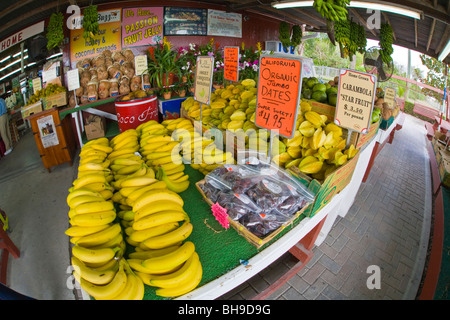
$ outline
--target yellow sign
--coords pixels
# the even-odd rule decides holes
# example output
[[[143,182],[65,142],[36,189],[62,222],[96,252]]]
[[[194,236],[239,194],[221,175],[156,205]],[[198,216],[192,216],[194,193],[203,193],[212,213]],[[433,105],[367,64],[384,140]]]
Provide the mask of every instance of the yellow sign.
[[[109,50],[113,52],[121,49],[121,19],[120,21],[121,13],[121,9],[112,9],[114,10],[103,11],[99,11],[99,29],[98,34],[94,37],[94,41],[92,44],[85,40],[83,36],[84,29],[75,29],[70,31],[70,57],[72,65],[73,63],[86,58],[92,58],[100,54],[105,50]]]
[[[335,123],[340,126],[366,135],[371,121],[371,116],[376,90],[376,76],[370,74],[347,69],[341,69],[339,79],[338,99],[336,107],[335,118]]]

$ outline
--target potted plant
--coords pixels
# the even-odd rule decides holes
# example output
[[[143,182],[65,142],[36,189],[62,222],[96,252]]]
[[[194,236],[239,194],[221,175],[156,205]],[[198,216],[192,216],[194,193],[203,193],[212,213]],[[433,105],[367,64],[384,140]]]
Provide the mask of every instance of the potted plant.
[[[176,75],[178,76],[180,72],[178,60],[179,58],[179,53],[172,49],[171,43],[167,41],[166,37],[164,37],[162,42],[150,47],[147,51],[147,55],[148,67],[147,71],[150,76],[150,80],[156,87],[161,88],[172,85],[174,76]]]
[[[169,86],[164,86],[161,91],[162,95],[162,97],[166,100],[170,99],[172,95],[172,88]]]

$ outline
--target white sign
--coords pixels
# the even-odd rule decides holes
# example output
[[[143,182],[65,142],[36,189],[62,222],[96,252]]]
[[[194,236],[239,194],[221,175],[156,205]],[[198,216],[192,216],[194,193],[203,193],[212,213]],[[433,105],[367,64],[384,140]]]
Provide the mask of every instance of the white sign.
[[[68,90],[71,91],[78,89],[80,86],[79,76],[79,72],[78,69],[68,70],[67,74]]]
[[[220,36],[235,37],[242,38],[242,14],[234,13],[228,13],[224,11],[220,11],[216,10],[208,9],[208,28],[207,35]]]
[[[50,115],[37,119],[37,123],[39,130],[39,134],[44,148],[46,148],[60,144],[59,143],[58,137],[57,135],[55,126],[52,115]]]
[[[5,39],[0,42],[0,53],[13,46],[33,36],[43,32],[44,30],[44,22],[46,21],[41,21],[12,35]]]
[[[39,77],[37,78],[36,78],[32,80],[33,91],[34,95],[37,91],[42,89],[42,87],[41,78]]]
[[[114,9],[116,10],[111,10],[98,12],[98,23],[100,24],[112,22],[120,22],[121,20],[121,9]],[[72,29],[80,29],[82,28],[83,20],[83,15],[78,16],[74,14],[69,18],[74,17],[71,22],[71,25]]]
[[[135,56],[135,73],[136,75],[140,75],[145,74],[148,68],[147,61],[147,56],[145,55]]]

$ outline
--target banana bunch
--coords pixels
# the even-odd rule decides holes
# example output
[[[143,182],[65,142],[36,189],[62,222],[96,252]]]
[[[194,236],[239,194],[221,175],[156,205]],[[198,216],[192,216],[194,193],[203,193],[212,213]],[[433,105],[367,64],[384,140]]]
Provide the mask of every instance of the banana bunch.
[[[393,31],[391,25],[388,23],[383,23],[381,24],[380,33],[380,38],[379,45],[381,49],[379,53],[383,62],[387,64],[391,63],[392,61],[391,54],[392,56],[393,50],[393,46],[392,48],[393,40]]]
[[[132,253],[128,261],[132,268],[134,267],[137,274],[145,284],[157,288],[155,292],[158,295],[164,297],[176,297],[188,293],[197,287],[202,279],[203,271],[199,256],[195,250],[195,246],[191,241],[187,241],[180,245],[176,245],[162,249],[151,250]]]
[[[188,97],[185,101],[182,102],[182,106],[186,112],[187,116],[192,119],[196,120],[200,120],[201,104],[192,97]]]
[[[347,19],[348,12],[347,10],[347,6],[350,2],[350,0],[314,0],[313,6],[320,15],[326,19],[330,21],[338,21],[342,20]]]
[[[293,166],[298,167],[300,171],[316,179],[323,180],[329,174],[355,156],[358,151],[352,144],[346,150],[346,140],[343,136],[343,130],[333,122],[329,122],[326,116],[311,110],[311,107],[308,102],[302,101],[300,105],[299,116],[295,133],[293,139],[280,138],[280,145],[282,145],[281,152],[273,157],[272,161],[287,169]]]

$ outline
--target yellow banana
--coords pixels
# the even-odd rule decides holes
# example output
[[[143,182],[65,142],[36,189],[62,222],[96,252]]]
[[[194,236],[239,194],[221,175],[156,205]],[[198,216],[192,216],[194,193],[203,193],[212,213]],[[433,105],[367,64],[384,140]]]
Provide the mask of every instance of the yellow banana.
[[[82,150],[79,155],[80,159],[85,159],[92,156],[103,158],[103,159],[107,157],[108,154],[105,152],[101,150],[97,150],[93,148],[88,148]]]
[[[166,156],[152,161],[152,165],[156,166],[159,165],[168,164],[172,163],[176,165],[180,165],[182,162],[182,158],[180,155],[176,154],[174,155]]]
[[[147,186],[142,187],[129,194],[126,200],[126,203],[131,207],[136,200],[138,198],[147,192],[151,190],[162,190],[167,189],[167,186],[164,181],[158,181],[156,182],[151,184]]]
[[[123,181],[121,185],[122,188],[129,187],[141,187],[149,185],[158,181],[157,179],[152,178],[145,176],[141,176],[139,177],[134,177],[128,178]]]
[[[155,274],[163,274],[172,272],[176,271],[179,267],[179,266],[175,267],[165,268],[163,267],[159,270],[151,270],[146,268],[141,264],[146,260],[138,259],[127,259],[127,261],[131,268],[137,272],[135,273],[151,274],[152,277],[154,273]],[[140,279],[144,280],[143,278]],[[148,284],[145,282],[144,282],[144,283]]]
[[[96,150],[101,151],[107,154],[111,153],[114,150],[109,146],[108,146],[101,144],[92,144],[91,148],[92,148]]]
[[[110,153],[109,153],[107,158],[111,161],[112,161],[120,156],[123,156],[129,154],[134,154],[139,148],[137,145],[136,147],[130,148],[123,148],[119,150],[114,151]]]
[[[81,177],[74,180],[73,185],[75,190],[92,183],[102,183],[106,182],[105,175],[101,173],[94,173]]]
[[[135,211],[135,215],[134,220],[137,221],[151,214],[153,214],[157,212],[169,210],[174,211],[178,211],[183,212],[183,206],[178,203],[180,202],[169,201],[163,200],[165,201],[156,201],[151,203],[151,204],[144,207],[139,210]]]
[[[137,144],[138,142],[138,138],[139,137],[130,135],[131,136],[126,137],[120,141],[116,143],[111,144],[112,147],[114,151],[125,147],[126,146],[133,144]]]
[[[152,214],[133,223],[133,230],[142,230],[173,222],[177,222],[185,220],[187,217],[187,213],[180,211],[172,211],[168,210],[166,211],[162,211]]]
[[[127,264],[125,269],[127,276],[127,283],[123,290],[117,295],[110,299],[114,300],[142,300],[144,296],[145,290],[143,281],[136,275],[134,273]]]
[[[91,183],[84,186],[82,187],[88,189],[89,189],[96,192],[100,192],[106,190],[112,190],[111,186],[107,182],[101,183],[103,182],[100,182],[96,183]]]
[[[107,242],[100,245],[90,247],[88,247],[93,249],[110,248],[114,248],[118,246],[120,247],[125,246],[122,248],[122,252],[124,252],[126,248],[124,243],[122,234],[120,233],[114,237],[114,238]]]
[[[176,180],[184,176],[185,176],[189,177],[183,173],[185,172],[178,172],[173,174],[169,176],[168,176],[172,181],[175,180]]]
[[[108,224],[114,221],[116,217],[116,212],[112,210],[107,211],[82,214],[76,215],[71,218],[69,222],[74,226],[87,226],[87,227],[103,225]]]
[[[112,281],[108,284],[99,286],[91,283],[82,278],[80,280],[80,285],[87,293],[93,297],[98,300],[109,300],[116,296],[125,288],[127,281],[127,276],[124,270],[123,263],[120,263],[119,269],[116,274]]]
[[[112,165],[119,165],[124,166],[140,164],[142,163],[142,160],[133,159],[127,158],[117,158],[112,161],[111,162]]]
[[[130,136],[132,136],[136,138],[138,137],[138,132],[134,129],[129,129],[125,131],[112,138],[109,144],[112,146],[119,144],[122,141]]]
[[[185,181],[189,179],[189,176],[186,174],[182,175],[181,177],[173,179],[172,176],[168,176],[169,180],[170,180],[174,183],[179,183]]]
[[[136,259],[145,260],[154,257],[161,256],[174,251],[180,247],[177,244],[176,246],[172,246],[160,249],[154,250],[136,251],[129,254],[128,257],[131,259]]]
[[[134,173],[141,168],[141,164],[135,164],[137,165],[126,166],[122,168],[117,171],[117,174],[121,174],[128,175]]]
[[[99,191],[99,192],[103,198],[104,200],[108,200],[112,198],[113,194],[113,192],[112,191],[108,189],[106,189]]]
[[[68,198],[68,205],[70,208],[74,208],[79,205],[83,203],[94,202],[96,202],[104,200],[101,194],[96,195],[92,194],[91,195],[87,194],[85,195],[81,195],[69,198],[71,199],[69,200]]]
[[[166,174],[169,175],[183,171],[184,171],[185,167],[185,165],[183,164],[181,165],[180,165],[172,169],[168,169],[164,168],[164,165],[162,166],[164,169]]]
[[[187,293],[191,291],[197,287],[201,281],[203,274],[203,270],[201,264],[198,264],[197,269],[193,276],[186,282],[184,282],[178,286],[171,288],[160,288],[155,291],[156,295],[164,297],[177,297]]]
[[[119,246],[113,249],[111,248],[93,249],[87,248],[76,245],[72,249],[72,254],[83,262],[92,263],[96,263],[100,264],[105,263],[115,257],[116,253],[120,250]]]
[[[103,230],[92,234],[81,237],[76,243],[78,245],[85,247],[92,247],[104,244],[110,241],[115,238],[119,233],[120,235],[122,230],[119,223],[115,223],[106,229]]]
[[[114,205],[111,201],[104,201],[106,200],[98,201],[99,200],[95,201],[80,203],[74,208],[75,210],[75,214],[83,214],[99,212],[107,211],[111,211],[115,210]]]
[[[65,234],[71,237],[80,237],[89,235],[104,230],[109,227],[111,226],[107,224],[106,224],[104,225],[89,227],[72,226],[68,228],[65,232]]]
[[[144,260],[141,265],[146,269],[150,270],[154,273],[160,272],[162,270],[166,270],[170,268],[174,268],[179,266],[185,262],[193,253],[195,250],[195,245],[191,241],[187,241],[176,250],[165,255]]]
[[[193,253],[180,269],[170,274],[162,275],[155,275],[150,279],[150,283],[152,286],[164,288],[172,288],[182,286],[187,282],[191,282],[195,275],[199,267],[200,263],[198,254],[194,251]]]
[[[102,137],[88,141],[86,144],[85,143],[82,149],[85,148],[89,147],[95,144],[98,144],[109,145],[109,139],[105,137]]]
[[[81,278],[83,278],[91,283],[98,285],[105,285],[112,281],[118,270],[119,264],[117,260],[115,262],[114,267],[106,270],[100,271],[96,269],[91,268],[85,265],[82,261],[77,258],[73,256],[71,259],[71,263],[74,269],[74,271],[78,273]]]
[[[82,164],[78,166],[78,171],[89,171],[93,170],[102,171],[105,169],[101,164],[95,163],[91,163],[87,162],[89,163]]]
[[[168,151],[169,152],[155,152],[149,153],[146,157],[147,160],[154,160],[169,156],[171,156],[172,153]]]
[[[191,233],[193,229],[193,225],[189,222],[185,221],[181,226],[174,230],[162,235],[153,237],[145,240],[141,243],[147,248],[154,249],[160,249],[164,247],[171,246],[175,244],[188,238]]]
[[[156,190],[150,190],[139,197],[135,201],[133,205],[133,209],[136,213],[141,208],[150,203],[161,200],[172,201],[178,202],[182,207],[184,203],[183,199],[176,193],[167,189],[158,189]]]
[[[166,183],[168,189],[174,192],[179,193],[183,192],[184,191],[188,188],[190,183],[189,180],[185,180],[180,182],[175,182],[169,179],[163,167],[158,168],[158,175],[157,173],[158,178]]]
[[[83,195],[99,196],[100,198],[100,194],[99,193],[86,188],[78,188],[80,189],[70,191],[66,199],[68,204],[70,202],[72,198]]]

